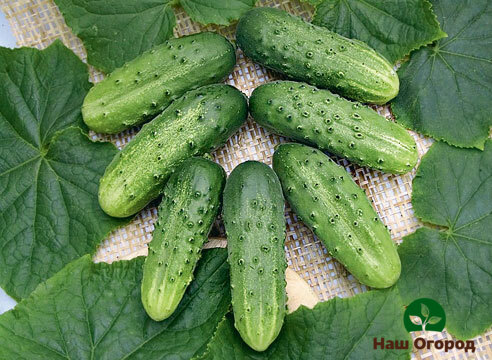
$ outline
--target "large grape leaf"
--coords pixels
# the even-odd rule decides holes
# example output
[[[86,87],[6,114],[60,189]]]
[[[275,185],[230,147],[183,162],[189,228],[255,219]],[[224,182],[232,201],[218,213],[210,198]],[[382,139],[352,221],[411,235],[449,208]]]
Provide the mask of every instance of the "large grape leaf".
[[[254,6],[257,0],[223,0],[219,1],[215,0],[180,0],[180,4],[191,18],[193,20],[206,25],[208,24],[229,25]]]
[[[410,52],[447,35],[441,30],[428,0],[324,0],[317,8],[313,23],[320,26],[324,26],[333,31],[350,38],[354,38],[365,42],[393,63],[401,59]]]
[[[110,143],[93,143],[78,127],[83,125],[80,109],[83,100],[90,86],[86,66],[72,52],[58,41],[43,51],[31,48],[9,49],[0,47],[0,284],[15,300],[27,296],[38,284],[51,276],[72,260],[95,250],[96,245],[112,230],[126,221],[110,218],[100,209],[97,198],[99,178],[117,151]]]
[[[73,262],[40,286],[27,298],[18,304],[16,308],[0,316],[0,358],[21,360],[92,359],[96,360],[127,359],[188,359],[197,354],[202,353],[220,321],[228,310],[230,304],[229,275],[226,250],[222,249],[205,250],[195,272],[195,277],[175,313],[165,321],[155,322],[148,317],[141,303],[140,289],[141,285],[143,258],[118,262],[111,265],[104,263],[94,264],[88,255]]]
[[[206,353],[199,359],[229,360],[264,359],[295,360],[293,359],[409,359],[412,346],[411,339],[403,324],[403,305],[396,289],[372,291],[344,299],[336,298],[326,302],[319,303],[312,310],[302,307],[295,312],[286,316],[284,325],[279,336],[275,341],[265,352],[259,353],[250,348],[242,341],[234,327],[234,322],[232,316],[228,316],[220,325],[214,337],[207,347]],[[408,341],[409,349],[379,350],[373,350],[374,338],[391,340]]]
[[[102,1],[84,0],[54,0],[64,17],[67,24],[82,41],[87,51],[89,63],[99,69],[107,73],[123,65],[151,47],[162,43],[173,35],[173,29],[176,23],[171,0],[106,0]]]
[[[486,140],[484,151],[473,149],[460,149],[441,143],[435,143],[423,158],[413,183],[412,202],[416,215],[424,221],[444,227],[442,231],[425,227],[406,237],[399,249],[402,265],[402,275],[397,285],[406,305],[418,298],[426,297],[434,299],[442,305],[446,313],[448,331],[459,338],[466,339],[478,335],[492,325],[492,234],[492,140]]]
[[[448,33],[448,37],[440,40],[434,45],[412,53],[410,60],[402,66],[398,72],[400,79],[400,94],[393,100],[392,108],[398,122],[409,128],[439,140],[443,140],[452,145],[463,147],[475,147],[482,150],[492,124],[492,114],[490,110],[490,101],[492,94],[492,2],[488,0],[432,0],[434,10],[444,30]]]

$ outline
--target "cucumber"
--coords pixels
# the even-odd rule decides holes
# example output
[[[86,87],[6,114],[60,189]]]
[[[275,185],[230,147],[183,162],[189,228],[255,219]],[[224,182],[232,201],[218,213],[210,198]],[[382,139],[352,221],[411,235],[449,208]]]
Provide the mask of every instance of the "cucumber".
[[[322,88],[328,88],[346,97],[366,103],[384,104],[399,94],[399,79],[391,64],[384,58],[363,42],[346,38],[323,27],[316,26],[286,12],[275,8],[254,8],[246,13],[240,20],[237,27],[236,36],[237,43],[244,53],[254,61],[284,74],[293,79],[303,81]]]
[[[209,32],[206,32],[168,40],[164,43],[148,51],[116,70],[90,90],[85,99],[82,108],[83,119],[89,128],[100,133],[116,133],[150,119],[165,109],[174,100],[180,97],[187,91],[201,86],[218,82],[230,73],[236,62],[235,49],[229,41],[220,35]]]
[[[418,154],[413,137],[401,126],[388,120],[370,108],[355,102],[348,101],[326,90],[320,90],[307,84],[288,81],[279,81],[261,85],[255,89],[250,99],[250,111],[256,122],[274,132],[328,151],[339,156],[344,157],[357,164],[392,173],[406,173],[414,167],[418,159]]]
[[[222,145],[241,125],[245,121],[247,114],[247,100],[241,92],[232,86],[221,84],[205,86],[187,93],[177,100],[151,122],[144,125],[139,133],[122,151],[118,153],[109,165],[100,181],[99,194],[99,202],[102,209],[109,215],[116,217],[126,217],[135,214],[149,202],[157,197],[164,184],[174,169],[190,156],[197,156],[213,150]]]
[[[273,157],[273,167],[279,178],[285,195],[293,210],[325,245],[330,254],[346,267],[360,282],[375,288],[386,288],[394,284],[399,277],[401,268],[400,261],[395,245],[392,241],[389,232],[379,218],[362,189],[358,187],[343,167],[339,166],[319,150],[300,144],[282,144],[276,150]]]
[[[141,293],[143,305],[147,313],[153,320],[158,321],[166,319],[175,311],[192,279],[194,269],[201,255],[201,250],[216,217],[219,211],[222,193],[225,183],[226,176],[222,167],[212,161],[201,158],[191,158],[184,162],[169,179],[164,189],[162,201],[158,210],[158,218],[143,269],[143,275]]]
[[[287,266],[284,248],[286,229],[284,213],[284,200],[280,183],[272,169],[266,165],[255,161],[247,161],[236,167],[229,176],[224,192],[223,218],[228,240],[228,261],[230,265],[232,302],[236,328],[245,342],[256,351],[264,351],[273,342],[280,332],[286,311],[285,270]]]

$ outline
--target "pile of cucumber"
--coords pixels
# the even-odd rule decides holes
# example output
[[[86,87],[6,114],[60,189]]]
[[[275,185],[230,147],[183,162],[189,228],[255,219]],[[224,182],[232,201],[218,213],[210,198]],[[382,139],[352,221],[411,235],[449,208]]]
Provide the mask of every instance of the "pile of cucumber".
[[[274,341],[281,329],[286,311],[285,272],[287,265],[284,249],[286,230],[284,211],[285,197],[294,211],[325,245],[330,254],[339,261],[361,282],[375,288],[386,288],[395,283],[400,274],[400,260],[389,233],[363,191],[343,168],[334,163],[322,150],[344,157],[357,164],[392,173],[406,173],[414,167],[418,157],[414,140],[405,129],[381,116],[362,103],[382,104],[397,96],[400,81],[390,63],[364,43],[346,38],[277,9],[255,8],[244,15],[237,27],[237,43],[247,56],[259,63],[298,81],[278,81],[265,84],[255,89],[249,101],[249,112],[258,123],[276,133],[305,144],[287,143],[278,146],[273,157],[273,168],[253,160],[236,166],[228,178],[221,166],[201,156],[223,145],[243,124],[248,114],[248,99],[234,87],[218,83],[233,70],[236,58],[234,46],[222,36],[212,33],[201,33],[171,40],[147,52],[115,71],[91,89],[83,105],[84,122],[96,132],[115,133],[150,120],[135,137],[111,162],[100,182],[99,201],[103,210],[113,217],[127,217],[136,214],[150,202],[162,195],[156,226],[145,264],[142,285],[142,302],[149,316],[156,321],[166,319],[175,311],[192,279],[193,272],[212,226],[221,209],[228,240],[228,258],[231,276],[232,304],[236,327],[244,341],[254,350],[263,351]]]

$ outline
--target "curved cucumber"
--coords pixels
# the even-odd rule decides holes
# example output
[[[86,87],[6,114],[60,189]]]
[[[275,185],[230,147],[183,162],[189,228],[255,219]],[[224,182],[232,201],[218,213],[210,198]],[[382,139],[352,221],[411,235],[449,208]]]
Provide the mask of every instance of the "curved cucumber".
[[[276,133],[323,149],[361,165],[392,173],[404,173],[410,171],[415,165],[418,159],[418,154],[413,137],[401,126],[388,120],[371,109],[359,103],[348,101],[326,90],[320,90],[307,84],[288,81],[279,81],[265,84],[260,86],[255,89],[250,99],[250,111],[255,121]]]
[[[163,198],[158,210],[158,218],[143,269],[142,293],[142,302],[147,313],[153,320],[160,321],[166,319],[175,311],[193,277],[193,271],[201,255],[201,247],[207,239],[208,234],[219,211],[221,198],[226,176],[224,171],[217,163],[201,158],[192,158],[185,161],[168,180],[163,192]]]
[[[399,90],[399,79],[391,64],[384,58],[364,43],[346,38],[323,27],[318,27],[284,11],[272,8],[254,8],[246,13],[239,21],[236,34],[237,43],[247,56],[256,62],[284,74],[293,79],[304,81],[319,87],[332,89],[343,96],[363,102],[379,104],[386,103],[397,95]]]
[[[228,239],[228,261],[230,265],[232,297],[232,303],[236,327],[244,341],[254,350],[263,351],[273,342],[280,332],[286,310],[285,273],[286,263],[284,247],[285,234],[284,201],[281,186],[277,177],[271,168],[264,164],[254,161],[248,161],[237,166],[230,175],[224,191],[223,217]]]
[[[99,194],[99,202],[102,208],[107,214],[117,217],[126,217],[134,214],[143,208],[148,202],[157,197],[165,182],[176,167],[187,158],[211,151],[222,145],[241,125],[245,121],[247,114],[247,102],[245,96],[237,89],[229,85],[217,84],[203,87],[189,92],[174,102],[161,114],[152,121],[144,126],[136,136],[111,162],[100,181]]]
[[[150,119],[165,109],[174,100],[180,97],[187,91],[201,86],[218,82],[230,73],[236,63],[235,49],[229,41],[220,35],[209,32],[205,32],[170,40],[148,51],[116,70],[90,90],[85,99],[82,108],[83,119],[89,128],[97,132],[106,133],[116,133]]]
[[[293,210],[325,245],[330,254],[343,264],[360,282],[375,288],[386,288],[394,284],[399,277],[401,268],[399,256],[388,231],[372,207],[363,190],[357,186],[343,167],[339,166],[319,150],[298,144],[282,144],[274,151],[273,166],[281,182],[285,195]]]

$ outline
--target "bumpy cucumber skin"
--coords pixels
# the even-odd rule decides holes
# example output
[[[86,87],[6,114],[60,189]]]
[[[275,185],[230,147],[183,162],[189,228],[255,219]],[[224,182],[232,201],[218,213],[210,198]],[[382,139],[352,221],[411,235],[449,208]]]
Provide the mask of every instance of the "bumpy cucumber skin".
[[[142,302],[148,315],[157,322],[169,317],[176,309],[193,277],[193,271],[201,255],[201,250],[220,208],[222,192],[225,184],[226,175],[222,167],[212,161],[201,158],[192,158],[185,161],[168,180],[163,192],[163,198],[158,210],[158,218],[143,269],[142,292]]]
[[[170,40],[146,52],[113,72],[105,79],[94,86],[89,92],[84,101],[82,108],[83,119],[89,128],[99,133],[116,133],[150,119],[165,109],[174,100],[180,97],[187,91],[205,85],[219,82],[230,73],[236,62],[235,49],[229,41],[220,35],[209,32],[205,32]]]
[[[400,260],[395,246],[388,231],[372,207],[363,190],[358,187],[343,167],[339,166],[319,150],[304,145],[292,144],[281,144],[274,153],[273,166],[281,182],[286,197],[293,210],[324,244],[331,255],[343,264],[360,282],[375,288],[386,288],[394,284],[399,277],[401,268]]]
[[[270,8],[254,8],[245,14],[240,20],[237,27],[236,36],[237,43],[244,53],[254,61],[267,67],[285,74],[292,79],[303,81],[322,88],[328,88],[346,97],[366,103],[383,104],[395,97],[399,90],[399,79],[391,64],[384,58],[364,43],[356,40],[348,39],[325,28],[316,26],[286,12],[278,9]]]
[[[228,239],[228,261],[230,265],[232,297],[232,304],[236,328],[245,342],[256,351],[264,351],[273,342],[280,332],[286,311],[285,270],[287,266],[284,248],[285,234],[284,200],[280,183],[274,171],[266,165],[255,161],[248,161],[236,167],[230,175],[224,191],[223,217]]]
[[[417,163],[418,155],[414,138],[401,126],[388,120],[368,107],[356,102],[351,102],[336,95],[327,90],[321,90],[307,84],[289,81],[278,81],[262,85],[256,88],[250,98],[250,112],[256,122],[276,133],[319,148],[348,159],[354,163],[391,173],[405,173],[411,170]]]
[[[133,215],[144,207],[148,202],[157,197],[164,184],[176,167],[191,156],[198,156],[211,151],[222,145],[241,125],[247,117],[247,100],[240,91],[229,85],[216,84],[202,87],[187,93],[172,104],[151,122],[145,125],[132,141],[120,152],[115,157],[109,165],[100,181],[99,196],[99,204],[107,214],[116,217],[125,217]]]

